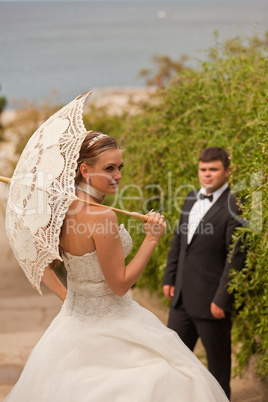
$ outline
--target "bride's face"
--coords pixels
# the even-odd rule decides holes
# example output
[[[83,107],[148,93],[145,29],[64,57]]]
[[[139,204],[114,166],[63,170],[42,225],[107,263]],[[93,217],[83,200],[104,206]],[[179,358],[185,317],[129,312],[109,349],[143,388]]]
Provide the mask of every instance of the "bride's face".
[[[100,191],[104,193],[113,194],[117,192],[118,188],[122,175],[123,162],[122,153],[120,149],[114,149],[105,152],[101,154],[94,166],[88,166],[89,175],[90,179],[90,184],[94,187]]]

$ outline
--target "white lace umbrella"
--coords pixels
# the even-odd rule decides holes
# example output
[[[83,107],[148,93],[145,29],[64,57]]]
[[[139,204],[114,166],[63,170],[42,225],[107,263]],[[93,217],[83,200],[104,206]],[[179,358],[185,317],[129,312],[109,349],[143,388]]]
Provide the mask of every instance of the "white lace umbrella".
[[[76,200],[106,208],[107,206],[81,200],[75,195],[75,177],[80,149],[87,132],[82,119],[84,103],[90,92],[79,96],[52,116],[36,130],[28,142],[21,156],[11,179],[0,176],[0,180],[10,184],[6,212],[6,230],[10,245],[18,262],[32,285],[42,294],[40,286],[42,276],[47,265],[57,259],[62,261],[59,252],[59,236],[64,219],[71,203]],[[111,207],[107,207],[113,210],[146,221],[148,217],[138,213],[125,211]]]
[[[83,105],[90,92],[82,96],[79,96],[52,116],[38,128],[28,142],[20,158],[12,177],[8,196],[6,214],[6,231],[10,244],[15,256],[31,284],[42,294],[40,287],[41,278],[46,266],[56,259],[61,260],[59,253],[59,237],[62,224],[69,207],[75,199],[75,175],[80,148],[87,132],[82,121]]]

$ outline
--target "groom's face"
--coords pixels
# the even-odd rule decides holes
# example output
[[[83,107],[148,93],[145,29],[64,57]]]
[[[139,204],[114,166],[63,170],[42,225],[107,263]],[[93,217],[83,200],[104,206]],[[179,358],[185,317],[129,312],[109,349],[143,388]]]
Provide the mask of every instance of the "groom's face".
[[[200,184],[206,189],[207,194],[214,192],[226,183],[228,179],[230,172],[229,168],[225,169],[221,161],[217,161],[205,162],[200,161],[198,167],[198,175]]]

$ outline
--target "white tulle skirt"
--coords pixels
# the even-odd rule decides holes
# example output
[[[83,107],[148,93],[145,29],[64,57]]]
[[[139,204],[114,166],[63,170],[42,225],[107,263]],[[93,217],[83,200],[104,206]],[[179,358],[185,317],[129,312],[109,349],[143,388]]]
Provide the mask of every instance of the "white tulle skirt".
[[[20,378],[5,400],[7,402],[150,402],[224,402],[228,400],[219,384],[192,352],[184,344],[174,332],[166,327],[151,313],[134,302],[132,308],[118,316],[114,316],[87,318],[83,320],[73,316],[65,315],[63,310],[58,314],[31,353]]]

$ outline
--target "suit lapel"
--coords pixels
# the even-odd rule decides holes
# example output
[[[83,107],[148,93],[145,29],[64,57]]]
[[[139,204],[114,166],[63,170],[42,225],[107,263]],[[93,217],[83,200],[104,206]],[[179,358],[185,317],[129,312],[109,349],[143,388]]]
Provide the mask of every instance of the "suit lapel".
[[[183,209],[182,213],[185,214],[185,218],[187,223],[188,223],[189,216],[189,212],[190,212],[194,204],[197,200],[197,194],[196,192],[193,196],[188,198],[186,203],[185,206],[184,211]]]
[[[223,203],[224,203],[230,191],[229,186],[221,195],[217,201],[215,203],[208,211],[204,216],[203,219],[204,221],[208,221],[223,207]]]
[[[194,204],[197,200],[197,195],[198,191],[194,191],[186,200],[186,202],[182,211],[183,217],[182,222],[184,226],[183,227],[183,231],[182,229],[181,233],[182,245],[183,243],[186,249],[187,246],[188,226],[189,214]]]

